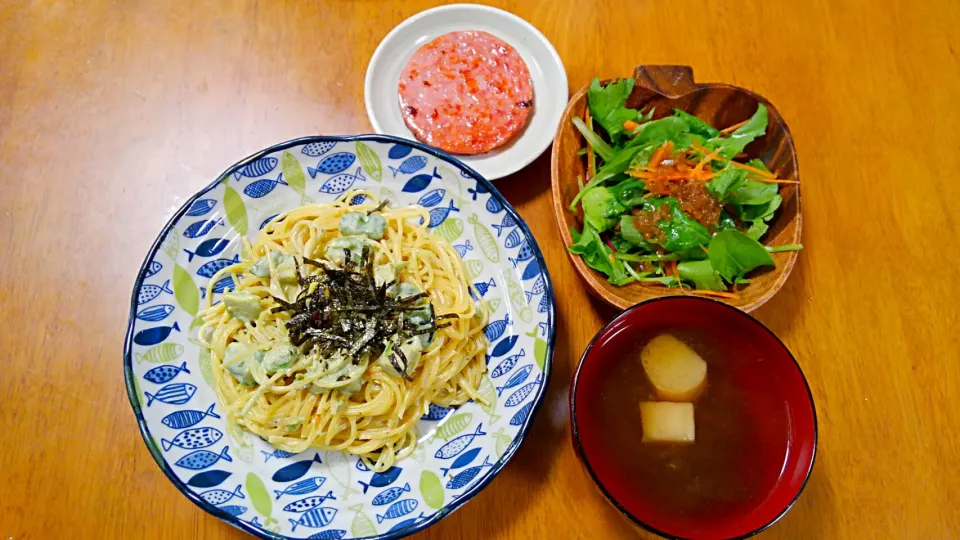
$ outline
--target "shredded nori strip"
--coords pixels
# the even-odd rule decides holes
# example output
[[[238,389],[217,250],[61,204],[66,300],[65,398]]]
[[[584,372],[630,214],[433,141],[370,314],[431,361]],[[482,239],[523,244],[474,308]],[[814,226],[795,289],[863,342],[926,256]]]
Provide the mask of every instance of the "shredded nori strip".
[[[289,313],[290,319],[285,323],[292,343],[304,353],[317,349],[323,354],[332,354],[338,350],[344,351],[355,365],[365,355],[375,358],[381,356],[389,343],[391,347],[390,362],[404,378],[411,380],[406,370],[409,366],[408,360],[400,349],[400,344],[408,339],[435,332],[452,324],[436,324],[443,319],[458,318],[458,314],[448,314],[435,317],[431,308],[429,320],[415,325],[403,317],[405,313],[424,309],[423,301],[429,297],[429,293],[423,292],[401,298],[390,297],[387,293],[397,281],[376,285],[372,252],[365,245],[358,257],[345,248],[342,269],[327,261],[317,261],[302,256],[302,263],[321,270],[319,275],[306,274],[297,257],[293,258],[301,291],[293,303],[273,296],[278,305],[270,311]],[[313,292],[308,292],[312,284],[316,284]],[[370,213],[382,209],[382,205]]]

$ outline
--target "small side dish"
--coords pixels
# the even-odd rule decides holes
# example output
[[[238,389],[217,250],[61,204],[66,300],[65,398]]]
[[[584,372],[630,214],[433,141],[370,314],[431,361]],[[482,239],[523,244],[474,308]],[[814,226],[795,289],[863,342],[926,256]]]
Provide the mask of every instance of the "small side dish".
[[[669,115],[654,119],[655,109],[640,111],[626,106],[633,89],[635,79],[622,79],[602,86],[597,78],[587,91],[588,108],[584,117],[571,120],[587,143],[580,153],[586,161],[587,178],[579,178],[579,190],[567,208],[577,215],[582,209],[582,229],[571,231],[573,242],[569,249],[591,268],[604,274],[612,285],[621,286],[636,282],[683,289],[712,296],[736,298],[730,290],[750,282],[748,274],[756,269],[775,266],[771,253],[803,249],[801,244],[766,246],[761,242],[782,202],[779,186],[797,181],[778,178],[759,159],[745,160],[743,153],[748,144],[766,134],[768,109],[761,103],[749,120],[720,129],[678,108]]]
[[[400,107],[405,122],[418,140],[454,154],[473,155],[488,152],[505,144],[517,135],[526,125],[534,104],[533,86],[527,65],[512,46],[492,34],[482,31],[459,31],[441,35],[419,48],[402,71],[398,85]]]

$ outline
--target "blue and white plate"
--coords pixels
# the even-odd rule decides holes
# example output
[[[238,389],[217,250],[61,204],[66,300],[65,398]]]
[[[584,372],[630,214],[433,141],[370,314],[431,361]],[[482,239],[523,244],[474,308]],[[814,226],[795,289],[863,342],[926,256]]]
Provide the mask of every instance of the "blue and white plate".
[[[275,145],[235,164],[180,208],[150,248],[134,287],[124,353],[124,370],[128,393],[146,445],[166,475],[189,499],[216,517],[263,538],[402,538],[435,523],[473,497],[506,465],[528,430],[547,390],[555,335],[554,297],[542,254],[525,223],[490,183],[455,158],[420,144],[388,136],[308,137]],[[196,342],[197,314],[206,295],[218,296],[234,286],[229,277],[209,287],[210,271],[238,258],[243,235],[252,240],[264,223],[277,214],[309,202],[332,201],[349,188],[364,188],[399,205],[420,204],[430,208],[430,226],[461,252],[473,283],[490,310],[488,371],[479,390],[495,404],[489,407],[472,402],[456,409],[432,408],[419,424],[420,441],[414,454],[384,473],[374,474],[351,454],[311,450],[292,456],[245,432],[236,440],[229,432],[212,384],[210,357]]]

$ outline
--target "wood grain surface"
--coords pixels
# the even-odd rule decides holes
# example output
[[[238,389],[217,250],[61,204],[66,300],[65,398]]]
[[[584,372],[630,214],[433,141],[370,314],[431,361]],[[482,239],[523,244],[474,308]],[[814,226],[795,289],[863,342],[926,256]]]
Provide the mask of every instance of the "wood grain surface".
[[[440,2],[424,0],[235,1],[197,0],[189,2],[0,0],[0,369],[0,538],[134,538],[138,539],[241,538],[245,534],[203,513],[168,483],[140,439],[122,381],[121,352],[134,275],[160,227],[183,201],[234,161],[272,143],[312,133],[341,134],[369,132],[361,95],[366,64],[380,39],[400,20]],[[571,89],[581,88],[590,78],[628,74],[640,63],[692,65],[699,80],[725,82],[754,90],[776,104],[794,135],[804,180],[804,249],[785,288],[755,313],[793,350],[808,377],[820,417],[820,449],[812,479],[792,512],[761,537],[765,539],[868,538],[940,539],[960,537],[960,437],[956,422],[960,404],[960,223],[955,210],[960,194],[960,29],[960,5],[954,0],[745,0],[737,2],[642,0],[623,1],[517,0],[492,2],[532,22],[554,43],[567,68]],[[467,505],[419,538],[648,538],[612,509],[581,468],[571,447],[567,395],[572,371],[587,341],[615,312],[590,298],[570,264],[552,216],[548,153],[523,171],[496,183],[530,225],[544,252],[557,290],[559,332],[550,391],[528,439],[502,474]]]

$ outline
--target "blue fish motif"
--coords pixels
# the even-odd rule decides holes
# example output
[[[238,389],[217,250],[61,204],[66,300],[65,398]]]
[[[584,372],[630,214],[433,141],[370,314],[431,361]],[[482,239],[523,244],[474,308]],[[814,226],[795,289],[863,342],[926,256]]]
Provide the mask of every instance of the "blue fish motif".
[[[481,448],[477,447],[462,454],[455,460],[449,468],[445,468],[441,467],[441,476],[447,476],[450,470],[462,468],[472,463],[481,450]]]
[[[224,225],[223,219],[222,217],[215,220],[203,220],[195,222],[185,229],[183,233],[184,237],[189,238],[197,238],[205,235],[218,225]]]
[[[533,257],[534,253],[532,248],[526,240],[524,240],[520,247],[516,258],[507,258],[512,263],[514,268],[521,262],[529,259]]]
[[[171,365],[162,365],[151,369],[144,374],[143,378],[148,381],[157,384],[164,384],[172,380],[181,372],[189,374],[190,372],[186,366],[186,362],[183,362],[179,367]]]
[[[237,254],[231,259],[217,259],[206,263],[199,268],[196,273],[198,276],[206,278],[211,278],[219,271],[231,265],[239,263],[240,259],[239,254]]]
[[[486,282],[475,282],[473,285],[482,298],[491,287],[496,287],[496,283],[492,277]]]
[[[542,374],[537,376],[536,380],[522,387],[512,394],[505,402],[505,406],[510,407],[518,405],[529,396],[532,391],[542,382]]]
[[[518,246],[522,243],[523,239],[520,228],[517,228],[510,233],[507,237],[505,241],[505,247],[511,249]]]
[[[363,492],[365,494],[370,487],[385,487],[390,485],[398,478],[402,471],[402,468],[398,467],[391,467],[391,468],[381,473],[375,473],[367,484],[361,481],[357,482],[363,487]]]
[[[366,464],[364,463],[362,459],[358,459],[355,465],[355,467],[358,471],[365,472],[369,472],[370,470]]]
[[[180,458],[175,464],[180,467],[193,470],[200,470],[210,466],[222,459],[227,462],[233,462],[232,458],[228,455],[229,446],[225,446],[221,452],[217,454],[208,450],[197,450],[186,455]]]
[[[412,193],[416,193],[426,189],[434,178],[441,178],[437,171],[437,168],[435,167],[432,174],[421,174],[414,176],[408,180],[402,188],[401,188],[403,192]]]
[[[172,326],[166,327],[156,327],[139,331],[134,337],[133,341],[138,345],[145,346],[149,346],[157,344],[165,340],[173,330],[179,331],[180,329],[176,321]]]
[[[486,187],[479,183],[476,185],[476,189],[472,189],[468,188],[467,190],[472,196],[472,200],[476,201],[479,194],[485,194],[490,192]],[[463,171],[461,169],[461,175],[463,175]],[[470,176],[464,176],[468,178]]]
[[[213,287],[212,293],[222,293],[226,291],[234,290],[236,288],[232,276],[227,275],[216,282]],[[200,287],[201,294],[201,298],[205,298],[207,290],[203,287]]]
[[[362,173],[362,168],[358,168],[354,174],[345,173],[334,176],[328,179],[321,187],[319,191],[322,193],[335,194],[343,193],[352,187],[357,180],[365,181],[366,179]]]
[[[299,495],[311,493],[320,488],[324,484],[326,477],[318,476],[299,481],[286,487],[283,491],[275,490],[276,498],[278,500],[284,495]]]
[[[427,158],[424,156],[411,156],[403,161],[400,166],[396,168],[391,166],[387,166],[393,173],[394,179],[398,173],[411,174],[424,168],[427,164]]]
[[[313,528],[322,528],[329,524],[334,518],[337,513],[337,509],[328,507],[318,507],[304,513],[298,520],[288,519],[291,524],[291,531],[294,531],[298,525]]]
[[[217,202],[215,199],[199,199],[192,204],[185,214],[186,216],[197,217],[205,215],[211,211],[216,206]]]
[[[388,158],[393,159],[400,159],[405,157],[410,154],[413,149],[412,147],[400,144],[394,144],[388,152]]]
[[[506,374],[515,366],[519,359],[525,356],[525,350],[521,349],[520,353],[509,357],[499,364],[491,373],[491,378],[497,378]]]
[[[234,178],[239,179],[244,176],[250,178],[256,178],[267,174],[273,170],[277,165],[279,161],[277,158],[270,156],[265,156],[247,164],[246,166],[234,172]]]
[[[473,247],[470,242],[468,238],[465,243],[460,245],[452,245],[457,252],[461,258],[465,256],[467,251],[472,251]]]
[[[410,492],[410,484],[406,483],[403,487],[396,487],[385,490],[379,494],[371,501],[373,505],[381,506],[391,503],[400,497],[405,492]]]
[[[160,262],[156,261],[151,261],[147,269],[144,279],[151,277],[156,274],[161,270],[162,270],[163,266]]]
[[[138,299],[137,301],[138,305],[142,305],[152,300],[158,296],[163,292],[173,294],[173,290],[170,286],[170,280],[166,280],[161,286],[149,284],[143,285],[138,293]]]
[[[216,505],[221,505],[231,500],[235,497],[241,499],[246,499],[241,490],[241,485],[238,485],[233,492],[221,489],[214,489],[199,494],[202,499],[211,504]]]
[[[515,220],[511,214],[507,213],[503,218],[500,225],[493,224],[492,227],[497,230],[497,237],[499,238],[504,229],[509,228],[515,227],[517,224]],[[492,197],[491,200],[495,200]]]
[[[418,520],[424,519],[424,513],[421,513],[418,517],[405,520],[394,525],[388,532],[394,532],[409,528],[416,524]]]
[[[503,206],[499,200],[495,197],[491,196],[488,200],[485,206],[488,212],[496,214],[503,210]]]
[[[273,481],[278,482],[290,482],[299,479],[307,473],[314,462],[318,463],[322,463],[318,454],[316,454],[312,460],[305,460],[288,465],[275,472],[272,477]]]
[[[219,485],[225,481],[233,473],[220,470],[212,470],[195,474],[187,482],[187,484],[193,487],[201,488],[214,487]]]
[[[489,461],[489,456],[487,456],[482,465],[469,468],[461,472],[448,482],[446,486],[447,489],[459,489],[466,486],[469,483],[479,474],[484,467],[493,466]]]
[[[347,531],[342,529],[331,529],[322,531],[309,536],[307,540],[340,540],[346,535]]]
[[[509,312],[504,319],[495,321],[490,323],[484,328],[484,332],[488,340],[491,342],[495,341],[500,338],[510,323]]]
[[[449,215],[452,211],[460,211],[455,207],[452,199],[447,207],[440,207],[434,208],[429,211],[429,217],[430,219],[428,227],[433,228],[439,226],[442,222],[446,220]]]
[[[522,280],[528,280],[533,278],[539,275],[540,273],[539,261],[534,258],[527,266],[521,276]]]
[[[165,416],[161,421],[165,425],[173,429],[182,429],[194,426],[199,423],[208,416],[212,418],[220,419],[221,417],[214,412],[214,408],[215,404],[211,404],[206,411],[192,410],[183,410],[175,411]]]
[[[365,201],[366,197],[364,194],[358,194],[360,195],[356,195],[351,199],[349,204],[354,206],[362,204]]]
[[[262,198],[270,193],[279,185],[288,185],[283,179],[283,175],[281,172],[276,180],[264,179],[258,180],[247,185],[243,190],[244,194],[252,198]]]
[[[510,351],[516,343],[519,336],[514,335],[500,341],[494,348],[490,354],[490,358],[494,358],[502,356],[510,352]]]
[[[506,390],[517,386],[523,383],[527,379],[533,368],[532,363],[521,368],[513,375],[509,378],[504,386],[496,389],[499,397],[505,389]]]
[[[174,306],[167,304],[162,304],[146,308],[137,313],[136,318],[144,321],[153,322],[157,322],[164,319],[175,310]]]
[[[475,432],[459,436],[445,444],[435,453],[435,457],[441,459],[450,459],[458,455],[471,444],[476,437],[486,435],[482,430],[482,423],[477,426]]]
[[[519,426],[523,424],[526,420],[533,408],[534,403],[531,400],[531,402],[522,407],[510,420],[510,425]]]
[[[260,451],[265,457],[265,462],[269,461],[270,457],[275,457],[279,459],[284,459],[296,455],[295,453],[282,450],[276,449],[272,452]]]
[[[280,214],[275,214],[271,216],[263,220],[264,221],[260,224],[259,229],[261,230],[271,221],[279,215]]]
[[[318,164],[316,168],[308,167],[308,172],[312,178],[316,178],[317,173],[330,174],[337,174],[343,172],[355,162],[356,157],[353,153],[345,152],[332,154],[325,158]]]
[[[215,428],[205,427],[186,430],[181,432],[171,441],[164,439],[160,440],[165,451],[169,451],[174,446],[189,450],[205,448],[217,443],[223,436],[222,432]]]
[[[539,294],[545,292],[545,282],[542,275],[536,281],[532,290],[532,294]]]
[[[543,313],[547,312],[548,308],[548,296],[544,295],[541,299],[537,310],[538,312]]]
[[[329,141],[331,142],[316,142],[305,145],[301,150],[302,154],[312,157],[318,157],[326,153],[336,145],[336,142]]]
[[[434,404],[430,404],[429,408],[428,413],[420,418],[423,420],[434,421],[438,421],[444,418],[449,414],[452,409],[439,406]]]
[[[290,503],[283,507],[283,510],[287,512],[299,513],[308,511],[318,507],[327,500],[337,500],[332,491],[329,491],[326,495],[306,497]]]
[[[239,516],[246,512],[248,509],[247,507],[238,505],[228,505],[220,507],[220,509],[229,514],[235,517]]]
[[[395,519],[406,515],[414,511],[418,505],[418,501],[414,499],[405,499],[392,504],[383,515],[376,514],[377,523],[381,523],[386,519]]]
[[[205,240],[198,245],[195,251],[191,252],[190,250],[184,249],[188,256],[188,262],[191,262],[195,256],[206,257],[214,256],[220,253],[229,245],[230,241],[225,238],[214,238]]]
[[[440,203],[445,195],[446,190],[442,188],[437,188],[423,195],[418,201],[418,205],[429,208],[433,207]]]

